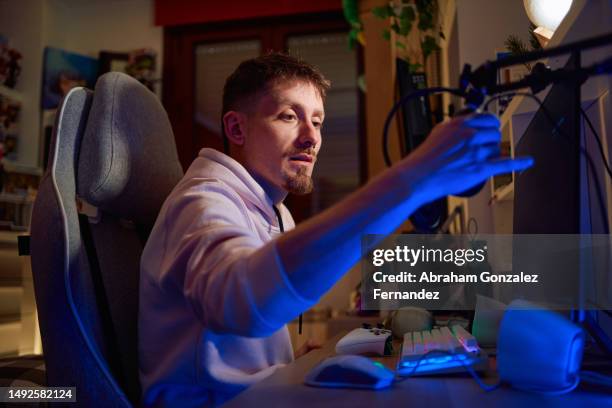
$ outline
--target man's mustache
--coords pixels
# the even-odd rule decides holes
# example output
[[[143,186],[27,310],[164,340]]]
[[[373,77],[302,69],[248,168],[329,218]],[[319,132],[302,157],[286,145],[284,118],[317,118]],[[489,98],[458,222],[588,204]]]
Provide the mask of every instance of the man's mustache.
[[[307,149],[299,149],[293,150],[287,153],[286,155],[289,156],[294,156],[300,154],[306,154],[311,156],[314,158],[318,157],[317,156],[317,153],[315,149],[311,148]]]

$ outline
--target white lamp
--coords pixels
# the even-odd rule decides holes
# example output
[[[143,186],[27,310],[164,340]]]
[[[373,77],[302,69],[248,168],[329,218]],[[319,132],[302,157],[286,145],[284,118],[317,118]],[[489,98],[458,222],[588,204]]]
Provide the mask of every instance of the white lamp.
[[[523,0],[525,9],[529,18],[537,27],[534,32],[544,47],[548,42],[563,19],[571,7],[572,0]]]

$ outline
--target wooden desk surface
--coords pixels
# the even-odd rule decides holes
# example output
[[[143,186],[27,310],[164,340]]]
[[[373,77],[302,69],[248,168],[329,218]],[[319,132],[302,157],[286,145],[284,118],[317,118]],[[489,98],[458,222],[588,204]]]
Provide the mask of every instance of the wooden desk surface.
[[[345,332],[329,340],[322,349],[312,351],[289,365],[278,370],[268,378],[254,385],[223,406],[228,408],[243,407],[345,407],[420,407],[501,407],[505,408],[528,407],[544,408],[549,407],[612,407],[612,390],[581,385],[572,393],[560,396],[547,396],[514,390],[508,386],[503,386],[491,392],[483,392],[469,374],[411,378],[394,384],[389,389],[379,390],[335,389],[310,387],[303,384],[305,376],[312,368],[327,357],[335,355],[335,345]],[[374,358],[393,370],[397,361],[398,348],[395,356]],[[498,380],[489,372],[485,378],[486,383],[494,383]]]

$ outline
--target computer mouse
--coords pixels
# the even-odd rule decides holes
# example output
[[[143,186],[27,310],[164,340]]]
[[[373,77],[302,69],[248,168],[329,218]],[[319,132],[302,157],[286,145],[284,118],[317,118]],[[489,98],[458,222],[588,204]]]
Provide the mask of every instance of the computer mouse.
[[[365,357],[356,355],[345,355],[327,358],[316,366],[306,375],[305,384],[317,387],[340,388],[381,389],[388,387],[391,385],[395,376],[394,372],[385,367],[380,362],[375,362]]]
[[[403,339],[405,333],[410,332],[418,332],[426,330],[431,330],[433,323],[433,318],[430,312],[422,308],[414,307],[403,307],[394,312],[391,317],[391,327],[394,337]]]

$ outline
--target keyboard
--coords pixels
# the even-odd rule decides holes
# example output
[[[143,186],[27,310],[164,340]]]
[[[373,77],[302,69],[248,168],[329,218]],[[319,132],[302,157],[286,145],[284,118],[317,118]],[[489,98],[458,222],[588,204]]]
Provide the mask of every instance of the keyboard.
[[[399,375],[427,375],[466,372],[464,365],[468,365],[476,371],[481,371],[487,369],[487,355],[480,348],[475,338],[461,326],[457,325],[451,328],[445,327],[422,331],[405,333],[397,371]],[[436,349],[443,352],[435,353]],[[429,351],[431,354],[424,357]]]

